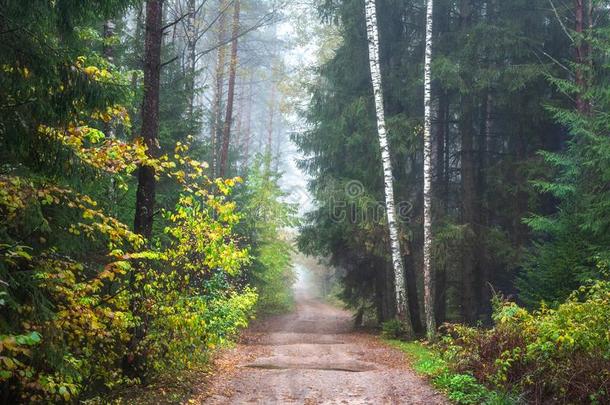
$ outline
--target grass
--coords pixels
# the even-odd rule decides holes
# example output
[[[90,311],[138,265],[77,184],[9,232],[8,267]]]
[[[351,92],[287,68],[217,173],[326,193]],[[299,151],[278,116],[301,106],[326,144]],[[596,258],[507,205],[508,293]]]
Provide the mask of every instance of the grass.
[[[508,394],[490,390],[475,379],[472,375],[456,373],[450,369],[448,364],[438,351],[422,342],[415,341],[407,342],[394,339],[384,339],[385,342],[406,354],[414,371],[430,380],[433,386],[440,390],[453,402],[457,404],[470,405],[484,404],[489,405],[512,405],[520,402]]]

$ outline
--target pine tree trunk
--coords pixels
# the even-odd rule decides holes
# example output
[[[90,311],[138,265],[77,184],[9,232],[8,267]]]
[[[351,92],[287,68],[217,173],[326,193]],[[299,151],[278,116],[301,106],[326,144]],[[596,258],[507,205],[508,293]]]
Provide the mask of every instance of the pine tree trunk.
[[[103,55],[109,63],[114,64],[114,48],[111,41],[115,33],[115,23],[111,20],[105,20],[103,27],[103,38],[104,42],[103,47]],[[108,123],[104,123],[104,132],[108,137],[113,138],[115,137],[114,129],[110,122],[106,122]],[[114,179],[112,179],[112,188],[114,191]],[[114,202],[114,197],[112,194],[111,198]]]
[[[434,298],[431,265],[432,231],[431,182],[432,184],[432,151],[431,130],[432,122],[431,99],[431,68],[432,46],[433,4],[433,0],[427,0],[426,25],[425,55],[424,70],[424,178],[424,236],[423,259],[424,297],[424,305],[426,321],[426,331],[428,339],[431,340],[435,337],[436,328],[434,310]]]
[[[238,41],[240,9],[240,0],[235,0],[234,7],[232,30],[231,57],[229,71],[228,91],[227,100],[226,115],[223,130],[220,164],[220,177],[224,177],[226,175],[228,166],[228,155],[230,142],[231,130],[233,119],[233,109],[235,89],[236,74],[238,53]]]
[[[157,157],[159,148],[158,140],[159,122],[159,102],[162,32],[162,0],[147,0],[146,8],[145,47],[144,70],[144,90],[142,112],[142,127],[141,134],[149,156]],[[153,219],[155,200],[155,171],[153,167],[147,166],[141,166],[138,171],[138,185],[136,197],[136,207],[134,226],[134,231],[149,239],[152,233]]]
[[[216,178],[218,166],[217,162],[219,133],[221,129],[221,123],[222,103],[224,92],[224,78],[225,68],[226,46],[220,46],[217,51],[217,58],[215,76],[216,83],[212,108],[211,143],[212,176]],[[218,43],[221,44],[225,41],[226,31],[226,4],[227,0],[221,0],[219,7],[219,12],[222,13],[219,19],[218,36]]]
[[[114,64],[114,48],[111,41],[115,33],[115,25],[113,21],[109,19],[104,22],[103,29],[103,39],[104,41],[102,54],[110,64]],[[111,203],[111,211],[116,214],[116,204],[117,200],[116,185],[116,179],[111,176],[108,193],[108,197]],[[103,122],[103,130],[105,135],[110,138],[115,138],[115,130],[111,122]]]
[[[267,131],[266,154],[272,154],[273,134],[273,127],[275,111],[276,93],[276,88],[274,83],[272,83],[270,103],[269,104],[269,114]]]
[[[591,19],[592,9],[592,0],[589,0],[591,5],[586,7],[586,0],[575,0],[575,33],[576,31],[575,58],[576,63],[575,72],[575,79],[578,90],[576,97],[576,105],[577,109],[580,113],[587,114],[590,112],[590,104],[583,96],[587,89],[587,81],[586,66],[589,62],[589,49],[587,41],[583,37],[585,34],[585,11],[589,18],[589,30],[592,25]]]
[[[448,198],[447,169],[447,141],[449,129],[449,96],[448,92],[444,90],[440,92],[437,120],[437,127],[435,133],[435,150],[436,156],[434,160],[435,166],[435,178],[433,194],[434,196],[434,217],[438,220],[443,220],[447,214]],[[434,267],[436,268],[434,284],[435,298],[435,313],[437,325],[444,322],[446,317],[447,263],[437,263]]]
[[[134,40],[134,53],[139,56],[134,62],[133,69],[141,69],[143,68],[139,57],[142,52],[140,46],[144,41],[142,39],[144,9],[144,5],[140,2],[137,7],[137,11],[135,19]],[[138,85],[138,74],[134,72],[131,78],[131,85],[133,89]]]
[[[394,287],[396,299],[396,316],[404,325],[407,335],[412,336],[413,332],[405,285],[405,279],[399,238],[398,225],[396,221],[396,216],[393,185],[392,164],[390,158],[390,152],[386,134],[386,128],[380,66],[378,31],[375,0],[365,0],[365,9],[371,78],[374,94],[377,122],[377,129],[383,168],[386,209],[390,240],[394,277]]]
[[[252,108],[253,104],[253,79],[251,73],[249,78],[248,93],[248,98],[246,119],[245,126],[244,137],[243,135],[245,145],[244,146],[244,158],[242,166],[242,170],[245,176],[248,170],[249,164],[249,159],[251,139]]]
[[[159,102],[162,36],[162,22],[163,0],[147,0],[146,5],[146,17],[144,59],[144,90],[142,110],[142,126],[141,133],[148,157],[157,157],[159,150],[158,138],[159,126]],[[134,294],[130,296],[129,308],[134,315],[140,317],[141,321],[131,328],[128,355],[123,358],[123,370],[129,377],[138,377],[145,381],[146,355],[140,345],[146,334],[147,317],[142,308],[141,287],[135,286],[135,275],[133,271],[130,277],[130,286]],[[140,166],[138,170],[138,186],[136,194],[134,231],[149,240],[152,235],[153,218],[154,214],[156,181],[154,168],[149,166]]]
[[[474,96],[471,90],[474,86],[469,85],[469,91],[461,96],[461,111],[459,123],[459,129],[461,141],[460,167],[461,183],[461,223],[466,225],[470,233],[466,238],[462,246],[462,313],[464,321],[471,324],[477,319],[476,280],[476,259],[474,247],[475,241],[474,236],[477,232],[475,220],[476,216],[475,199],[476,190],[474,148]],[[472,23],[472,12],[470,0],[462,0],[460,4],[460,27],[463,32],[471,29]],[[468,82],[473,81],[467,75],[464,79]]]
[[[238,102],[236,114],[235,140],[235,144],[241,152],[242,135],[243,129],[244,102],[245,100],[244,79],[242,78],[235,86],[239,89],[238,96]]]
[[[196,0],[188,0],[187,39],[186,49],[187,57],[187,93],[188,99],[187,112],[187,116],[190,124],[193,125],[195,119],[194,114],[196,71],[196,45],[197,41],[196,10]]]

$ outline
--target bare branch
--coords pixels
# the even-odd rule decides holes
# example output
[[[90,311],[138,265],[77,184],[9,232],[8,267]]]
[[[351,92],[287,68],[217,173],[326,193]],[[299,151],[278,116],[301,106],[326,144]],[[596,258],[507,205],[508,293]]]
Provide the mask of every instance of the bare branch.
[[[275,13],[275,11],[273,11],[260,18],[257,23],[236,35],[221,42],[212,47],[205,50],[197,54],[197,60],[203,56],[240,38],[247,34],[260,28],[268,24]]]
[[[552,0],[548,0],[552,8],[558,22],[566,35],[570,40],[574,44],[574,40],[561,19],[555,6]]]
[[[175,25],[182,21],[185,18],[191,16],[191,14],[194,16],[199,13],[199,12],[205,4],[207,0],[201,3],[201,4],[194,12],[190,13],[190,12],[182,14],[182,15],[172,22],[167,24],[161,28],[162,32]]]
[[[180,56],[175,56],[175,57],[161,64],[160,67],[163,68],[165,66],[170,64],[180,58],[178,57]]]

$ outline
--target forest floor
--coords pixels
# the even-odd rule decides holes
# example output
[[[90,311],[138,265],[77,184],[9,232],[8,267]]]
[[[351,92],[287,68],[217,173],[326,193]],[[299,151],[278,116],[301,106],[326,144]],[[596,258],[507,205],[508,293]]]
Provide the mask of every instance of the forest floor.
[[[245,333],[240,343],[233,348],[223,351],[214,363],[214,373],[202,386],[195,389],[196,394],[186,403],[219,404],[427,404],[448,404],[447,400],[411,369],[403,353],[386,345],[373,335],[352,330],[352,315],[348,312],[308,297],[302,293],[297,295],[297,305],[293,312],[256,322]]]

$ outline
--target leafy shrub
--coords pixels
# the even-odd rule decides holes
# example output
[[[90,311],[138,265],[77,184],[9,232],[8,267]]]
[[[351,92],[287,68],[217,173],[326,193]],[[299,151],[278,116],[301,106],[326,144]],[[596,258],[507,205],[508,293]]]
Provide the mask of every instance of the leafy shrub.
[[[574,292],[566,302],[553,309],[546,307],[534,312],[529,312],[513,303],[496,300],[494,313],[495,327],[487,330],[457,325],[449,327],[441,345],[451,368],[458,372],[471,374],[479,381],[487,385],[507,392],[516,391],[522,392],[527,399],[536,403],[610,403],[610,303],[610,282],[599,281]]]
[[[176,186],[177,202],[173,209],[161,209],[163,229],[149,244],[92,197],[83,193],[80,185],[66,185],[32,175],[28,171],[0,173],[0,349],[0,383],[7,399],[14,402],[69,401],[127,383],[136,382],[158,370],[189,366],[209,349],[225,341],[246,324],[257,296],[252,290],[236,287],[235,278],[250,259],[247,247],[238,246],[234,226],[239,220],[235,204],[226,199],[238,179],[209,179],[204,173],[205,165],[187,156],[188,145],[177,143],[172,159],[167,154],[155,159],[147,158],[143,144],[105,137],[99,130],[79,124],[88,119],[95,123],[94,114],[70,116],[67,126],[53,127],[39,126],[39,136],[72,157],[71,162],[86,167],[102,179],[114,179],[116,187],[129,189],[129,177],[137,165],[153,166],[157,175],[166,177]],[[125,122],[128,116],[122,109],[116,107],[113,111]],[[84,62],[80,58],[75,64],[78,71]],[[224,278],[225,284],[213,283]]]
[[[448,366],[448,362],[444,359],[437,347],[428,345],[424,342],[407,342],[395,340],[390,340],[391,344],[407,354],[411,361],[412,366],[416,372],[429,378],[432,384],[441,391],[445,393],[447,397],[457,404],[464,404],[511,405],[516,402],[510,395],[494,391],[489,389],[483,385],[474,377],[470,374],[464,374],[456,372]]]
[[[271,154],[257,155],[249,171],[247,180],[240,193],[236,194],[236,201],[243,219],[235,230],[249,246],[252,258],[246,277],[248,284],[254,287],[258,293],[257,312],[263,314],[281,313],[290,309],[293,304],[292,286],[296,278],[292,263],[292,256],[294,249],[284,229],[297,225],[296,206],[283,201],[286,195],[279,185],[280,174],[271,168]]]
[[[382,323],[382,334],[385,338],[394,339],[402,338],[405,334],[405,330],[404,325],[400,321],[396,319],[392,319]]]
[[[487,395],[487,391],[473,376],[466,374],[456,374],[444,373],[435,378],[435,385],[446,392],[449,399],[459,404],[479,404],[484,403],[484,400]]]

